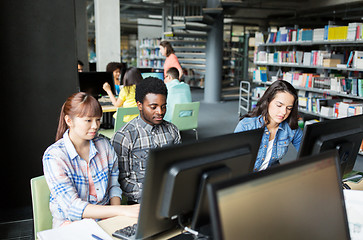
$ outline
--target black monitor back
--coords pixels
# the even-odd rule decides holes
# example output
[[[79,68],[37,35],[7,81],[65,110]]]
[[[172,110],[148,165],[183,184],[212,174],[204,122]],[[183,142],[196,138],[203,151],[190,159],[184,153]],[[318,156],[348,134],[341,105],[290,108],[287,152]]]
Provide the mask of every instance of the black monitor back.
[[[79,86],[81,92],[85,92],[97,98],[100,96],[106,96],[107,94],[103,89],[103,83],[108,82],[111,87],[111,91],[115,96],[115,89],[113,77],[113,73],[111,72],[79,72],[78,74]]]
[[[208,185],[208,194],[210,198],[213,230],[214,230],[213,239],[219,240],[244,239],[262,240],[269,239],[273,240],[282,239],[308,240],[313,239],[345,240],[349,239],[349,231],[338,165],[337,152],[333,150],[306,158],[301,161],[296,161],[238,178]]]
[[[338,149],[340,161],[340,171],[342,176],[347,173],[353,170],[356,159],[363,136],[363,115],[359,115],[350,117],[332,120],[329,120],[312,124],[305,126],[303,139],[300,148],[298,156],[300,158],[320,153],[321,152],[332,149]]]
[[[142,197],[137,230],[136,239],[141,239],[152,236],[178,226],[176,219],[164,215],[175,214],[179,211],[183,214],[191,214],[194,209],[196,200],[200,186],[199,182],[204,169],[215,169],[221,166],[225,166],[232,170],[232,175],[243,174],[253,171],[254,166],[263,133],[263,129],[258,129],[250,131],[226,135],[198,141],[198,142],[172,146],[160,149],[154,149],[149,154],[142,193]],[[172,193],[168,192],[167,180],[170,175],[170,170],[175,169],[184,168],[185,165],[190,167],[186,172],[181,172],[181,175],[176,172],[177,176],[182,176],[181,178],[176,180],[177,184],[171,184],[172,189]],[[171,201],[166,209],[163,205],[167,200]]]

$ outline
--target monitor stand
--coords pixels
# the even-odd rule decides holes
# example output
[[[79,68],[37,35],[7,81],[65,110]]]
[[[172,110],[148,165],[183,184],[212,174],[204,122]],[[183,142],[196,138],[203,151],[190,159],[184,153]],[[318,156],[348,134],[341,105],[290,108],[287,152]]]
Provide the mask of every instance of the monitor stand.
[[[194,212],[192,218],[191,225],[191,229],[198,232],[200,234],[196,235],[186,232],[169,239],[172,240],[188,240],[199,239],[199,235],[201,239],[205,239],[205,236],[212,236],[212,232],[210,228],[209,206],[207,192],[207,184],[212,183],[231,178],[231,170],[225,166],[221,166],[221,167],[214,169],[208,171],[202,174],[197,198]]]

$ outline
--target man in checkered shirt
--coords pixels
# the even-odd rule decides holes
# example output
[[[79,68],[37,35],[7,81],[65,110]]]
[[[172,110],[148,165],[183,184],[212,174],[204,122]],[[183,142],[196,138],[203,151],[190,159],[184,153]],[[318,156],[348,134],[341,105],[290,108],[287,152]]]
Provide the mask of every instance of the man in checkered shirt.
[[[119,168],[120,171],[118,180],[124,195],[127,196],[129,204],[140,202],[148,155],[150,149],[161,147],[172,144],[179,144],[181,140],[179,131],[175,125],[169,122],[163,120],[166,110],[167,89],[162,80],[152,77],[148,77],[136,86],[136,90],[135,97],[140,115],[129,122],[122,128],[116,132],[111,140],[111,142],[118,156]]]

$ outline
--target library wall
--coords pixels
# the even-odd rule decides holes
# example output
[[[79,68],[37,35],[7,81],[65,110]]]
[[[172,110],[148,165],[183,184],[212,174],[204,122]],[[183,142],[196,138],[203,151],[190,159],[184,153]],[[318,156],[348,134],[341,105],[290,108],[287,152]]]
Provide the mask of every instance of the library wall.
[[[55,0],[51,1],[43,0],[34,1],[20,0],[15,2],[10,0],[0,1],[0,20],[3,34],[0,40],[0,49],[2,61],[0,67],[3,95],[2,127],[3,131],[2,158],[0,180],[2,184],[1,190],[2,194],[0,208],[1,221],[29,218],[33,216],[19,216],[17,209],[26,208],[31,209],[30,179],[37,176],[43,175],[42,164],[42,156],[46,148],[54,142],[60,109],[67,96],[77,91],[77,69],[74,1]]]
[[[161,24],[161,20],[142,19],[138,19],[138,40],[140,40],[148,38],[161,38],[163,35]],[[146,26],[148,25],[158,25],[156,26]]]

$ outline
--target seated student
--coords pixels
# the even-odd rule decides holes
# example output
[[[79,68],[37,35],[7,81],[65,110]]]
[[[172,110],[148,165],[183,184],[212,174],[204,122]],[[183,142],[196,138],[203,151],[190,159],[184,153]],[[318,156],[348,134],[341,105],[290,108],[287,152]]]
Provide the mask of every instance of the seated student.
[[[124,195],[128,197],[129,204],[135,203],[141,201],[141,194],[143,187],[143,182],[145,175],[145,168],[147,164],[148,153],[151,148],[163,147],[167,145],[180,143],[181,139],[179,131],[175,125],[163,120],[165,114],[166,108],[167,89],[162,80],[151,77],[147,77],[136,86],[136,94],[135,96],[140,115],[129,122],[122,128],[116,132],[111,140],[111,142],[118,156],[120,173],[119,176],[119,182],[123,191]]]
[[[51,193],[49,206],[53,217],[53,228],[79,220],[86,218],[102,219],[120,215],[134,217],[138,217],[139,206],[121,206],[121,190],[117,179],[119,174],[117,156],[108,140],[99,137],[95,137],[100,125],[100,119],[102,115],[102,110],[100,105],[96,99],[85,93],[80,92],[69,97],[63,105],[60,115],[59,123],[55,143],[48,147],[43,156],[43,168],[45,177]]]
[[[83,69],[84,65],[82,61],[78,60],[77,61],[77,68],[78,72],[83,72]]]
[[[173,67],[167,70],[164,82],[165,83],[168,90],[167,106],[167,110],[163,120],[165,120],[170,122],[172,118],[174,108],[175,104],[182,103],[188,103],[192,102],[191,93],[189,85],[185,83],[178,80],[179,78],[179,72],[177,68]],[[186,116],[191,115],[189,114],[191,113],[187,112],[186,113],[182,112],[183,116]]]
[[[135,95],[136,85],[143,80],[142,76],[140,72],[137,68],[133,67],[127,69],[123,79],[123,87],[122,87],[120,92],[118,98],[116,99],[111,90],[111,89],[110,85],[106,82],[104,83],[103,88],[107,93],[113,105],[118,108],[119,107],[137,107],[137,105],[135,99]],[[128,122],[129,121],[136,117],[138,115],[129,115],[124,117],[124,122]]]
[[[255,108],[244,116],[235,129],[235,133],[265,127],[265,133],[262,138],[261,143],[256,162],[254,167],[254,171],[260,171],[279,163],[279,162],[287,152],[289,144],[292,143],[297,150],[299,149],[303,134],[301,129],[298,126],[298,97],[295,88],[289,83],[282,80],[278,80],[273,83],[265,92],[258,102]]]
[[[119,95],[120,89],[120,78],[122,78],[125,70],[125,66],[123,63],[115,62],[110,62],[106,67],[106,72],[113,72],[114,81],[115,87],[116,95]]]

